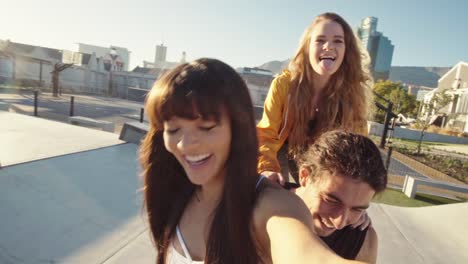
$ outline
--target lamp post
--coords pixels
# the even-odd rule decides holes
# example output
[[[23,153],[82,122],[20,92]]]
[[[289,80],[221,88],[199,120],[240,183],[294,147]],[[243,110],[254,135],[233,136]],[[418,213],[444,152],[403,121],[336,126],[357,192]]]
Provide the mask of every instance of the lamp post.
[[[114,95],[113,94],[112,72],[114,68],[115,64],[115,60],[117,59],[118,55],[116,50],[114,49],[116,48],[111,48],[110,52],[109,54],[111,59],[110,63],[109,74],[109,82],[108,95],[110,96]]]

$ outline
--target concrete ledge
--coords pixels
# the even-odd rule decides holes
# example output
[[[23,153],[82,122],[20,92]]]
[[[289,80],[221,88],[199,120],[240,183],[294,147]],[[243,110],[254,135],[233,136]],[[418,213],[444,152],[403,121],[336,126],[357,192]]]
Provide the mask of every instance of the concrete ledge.
[[[148,124],[144,123],[134,122],[126,122],[123,126],[120,134],[119,139],[130,143],[139,144],[148,131],[149,127],[148,128]]]
[[[90,126],[102,128],[104,131],[113,132],[114,132],[114,125],[113,123],[108,121],[98,120],[86,117],[80,116],[73,116],[68,118],[69,122],[69,123],[77,125],[82,124]]]
[[[418,186],[429,186],[452,191],[464,193],[468,193],[468,185],[460,185],[448,183],[445,182],[428,179],[416,178],[412,176],[407,175],[404,181],[402,190],[406,196],[413,199],[416,194]]]
[[[8,113],[10,106],[10,104],[9,103],[1,102],[0,103],[0,110],[5,111],[7,111]]]

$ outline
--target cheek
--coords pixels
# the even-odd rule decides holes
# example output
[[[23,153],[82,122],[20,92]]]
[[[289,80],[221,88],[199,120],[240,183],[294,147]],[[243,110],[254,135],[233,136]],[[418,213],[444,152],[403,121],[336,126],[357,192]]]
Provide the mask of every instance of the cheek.
[[[349,222],[353,223],[357,221],[363,214],[365,212],[354,212],[352,210],[349,216]]]
[[[167,136],[165,133],[163,137],[165,147],[168,152],[173,153],[175,148],[176,144],[174,137],[170,136]]]
[[[340,50],[340,52],[342,60],[343,60],[346,52],[346,49],[344,45]]]
[[[322,201],[317,203],[317,213],[321,214],[322,215],[329,215],[333,214],[336,210],[335,206],[328,204],[327,203]]]
[[[316,58],[318,49],[319,48],[313,45],[310,45],[309,52],[309,60],[313,61],[311,60],[314,60],[315,62]]]

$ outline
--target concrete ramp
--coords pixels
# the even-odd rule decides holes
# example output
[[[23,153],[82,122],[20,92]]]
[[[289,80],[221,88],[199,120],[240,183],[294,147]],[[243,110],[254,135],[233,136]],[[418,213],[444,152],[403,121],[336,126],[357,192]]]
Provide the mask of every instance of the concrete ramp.
[[[7,166],[52,157],[119,144],[123,143],[116,134],[67,124],[36,117],[0,111],[0,166]]]
[[[380,204],[373,204],[369,210],[373,225],[377,231],[379,239],[379,252],[378,263],[410,263],[414,264],[421,263],[432,263],[437,264],[441,263],[462,264],[468,263],[468,203],[453,204],[414,208],[399,207]]]
[[[137,145],[132,144],[124,144],[110,147],[26,163],[0,169],[0,263],[103,263],[145,231],[141,207],[141,196],[138,190],[140,185],[137,175],[138,168],[136,160]]]

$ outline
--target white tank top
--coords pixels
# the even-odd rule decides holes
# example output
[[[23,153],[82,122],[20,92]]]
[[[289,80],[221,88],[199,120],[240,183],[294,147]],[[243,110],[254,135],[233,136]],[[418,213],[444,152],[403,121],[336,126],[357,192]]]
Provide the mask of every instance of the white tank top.
[[[178,224],[176,227],[176,234],[183,251],[183,255],[177,251],[173,245],[174,241],[171,241],[167,254],[167,259],[166,263],[169,264],[201,264],[205,262],[203,261],[193,261],[184,240],[181,232],[180,231]],[[258,187],[262,181],[265,177],[261,175],[258,180],[256,184],[256,189],[258,189]]]

